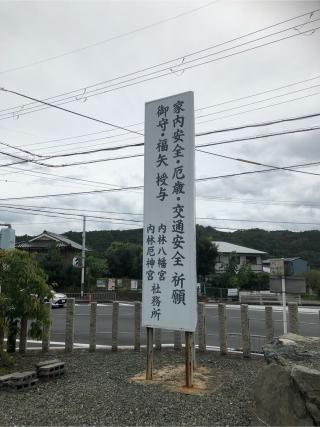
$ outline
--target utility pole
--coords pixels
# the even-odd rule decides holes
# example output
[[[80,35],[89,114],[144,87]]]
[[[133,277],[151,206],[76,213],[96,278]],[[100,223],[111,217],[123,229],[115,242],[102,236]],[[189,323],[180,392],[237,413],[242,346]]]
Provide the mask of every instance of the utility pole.
[[[86,228],[86,218],[87,217],[83,216],[83,224],[82,243],[82,248],[81,267],[81,299],[83,296],[84,292],[84,288],[85,270],[85,246]]]
[[[3,250],[10,249],[14,249],[15,247],[15,232],[12,228],[12,225],[7,223],[3,223],[5,224],[0,224],[0,226],[4,226],[8,227],[8,230],[2,229],[4,230],[0,230],[0,249],[5,249]],[[0,281],[0,294],[2,291],[2,286]]]
[[[284,334],[287,334],[287,324],[286,305],[286,289],[285,270],[285,260],[284,262],[284,266],[283,270],[284,270],[283,274],[281,277],[281,281],[282,297],[283,315],[283,328]]]

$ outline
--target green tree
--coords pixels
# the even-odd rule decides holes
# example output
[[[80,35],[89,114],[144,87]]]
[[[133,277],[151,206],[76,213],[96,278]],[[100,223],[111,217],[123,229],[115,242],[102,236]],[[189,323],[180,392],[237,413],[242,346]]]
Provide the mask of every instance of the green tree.
[[[50,289],[47,283],[47,278],[44,272],[37,263],[27,252],[14,250],[0,252],[0,280],[2,287],[2,292],[6,300],[3,311],[4,320],[8,330],[8,351],[15,351],[15,341],[22,319],[32,319],[29,330],[29,336],[36,338],[41,338],[43,324],[49,322],[48,314],[43,303],[45,299],[51,297]]]
[[[222,282],[224,285],[224,287],[233,288],[237,288],[238,286],[238,278],[237,274],[238,268],[238,258],[237,254],[235,252],[231,253],[229,257],[228,264],[225,271],[222,275],[223,277]]]
[[[106,258],[102,258],[91,255],[86,258],[87,274],[87,278],[89,287],[94,286],[98,278],[105,277],[108,273],[108,263]]]
[[[109,247],[106,252],[106,256],[108,263],[109,268],[109,272],[112,277],[119,278],[125,278],[140,279],[142,276],[142,247],[141,245],[125,242],[113,242]]]
[[[320,295],[320,271],[318,270],[311,270],[305,274],[307,288],[311,288],[314,292],[316,292],[319,297]]]
[[[252,289],[254,286],[255,281],[256,283],[256,275],[252,270],[250,264],[246,263],[244,263],[240,266],[237,277],[238,279],[238,285],[239,289]]]
[[[197,267],[197,275],[200,277],[208,276],[210,273],[214,273],[215,269],[215,264],[218,253],[217,247],[214,245],[209,237],[197,231],[196,240]]]
[[[48,283],[52,285],[53,283],[57,284],[57,290],[64,290],[68,287],[78,287],[80,283],[80,278],[81,270],[72,266],[71,260],[66,261],[62,256],[58,248],[52,245],[47,252],[41,253],[34,256],[36,260],[47,275],[48,277]]]
[[[49,283],[56,283],[60,284],[64,283],[66,279],[65,268],[65,264],[61,255],[59,249],[52,245],[47,252],[37,254],[35,257],[36,261],[38,262],[40,266],[45,272],[47,274]]]

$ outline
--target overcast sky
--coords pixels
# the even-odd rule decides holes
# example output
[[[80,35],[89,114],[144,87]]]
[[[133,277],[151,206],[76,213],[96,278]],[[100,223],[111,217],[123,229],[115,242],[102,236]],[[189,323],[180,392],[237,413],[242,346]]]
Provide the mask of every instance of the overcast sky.
[[[39,99],[46,99],[72,91],[63,107],[124,127],[143,132],[145,102],[186,91],[194,91],[196,115],[196,133],[311,114],[320,113],[320,10],[320,2],[298,1],[143,1],[0,1],[0,86]],[[2,200],[9,198],[106,189],[115,186],[143,186],[143,156],[74,166],[49,168],[32,162],[3,167],[8,163],[18,160],[1,153],[0,164],[0,222],[10,222],[19,234],[36,234],[45,229],[59,233],[81,230],[81,218],[25,211],[9,210],[2,205],[60,208],[64,212],[95,215],[103,218],[88,218],[88,230],[134,228],[140,224],[126,220],[140,220],[143,207],[143,191],[128,191],[20,200]],[[196,184],[197,202],[197,223],[233,229],[251,228],[303,230],[320,228],[320,176],[280,170],[272,172],[214,179]],[[143,142],[143,137],[52,108],[30,112],[27,99],[0,91],[0,151],[33,161],[41,158],[9,148],[6,144],[40,155],[63,153],[77,153],[88,150]],[[288,166],[320,161],[319,130],[206,147],[206,151],[276,166]],[[320,126],[320,116],[292,122],[196,137],[196,145]],[[196,178],[211,177],[266,168],[196,152]],[[114,151],[52,159],[45,162],[56,165],[144,153],[142,146]],[[133,74],[137,71],[174,59],[168,64]],[[299,169],[320,174],[320,166]],[[306,15],[279,25],[273,25],[304,14]],[[243,222],[238,220],[267,221],[271,222]],[[285,224],[289,222],[316,224]]]

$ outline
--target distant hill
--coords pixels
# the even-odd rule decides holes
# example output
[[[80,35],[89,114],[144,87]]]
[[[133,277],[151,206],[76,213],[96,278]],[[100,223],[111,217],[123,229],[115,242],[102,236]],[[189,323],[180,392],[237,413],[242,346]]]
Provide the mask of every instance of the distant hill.
[[[210,227],[197,226],[197,232],[208,236],[213,240],[219,240],[241,245],[267,252],[270,256],[277,257],[292,257],[299,256],[306,260],[314,267],[320,267],[320,231],[316,230],[300,232],[285,231],[267,231],[260,229],[241,230],[234,232],[222,232]],[[95,251],[100,253],[104,253],[111,243],[115,241],[129,242],[133,243],[142,244],[142,229],[135,229],[131,230],[114,230],[90,231],[86,233],[86,245]],[[70,231],[64,234],[69,238],[76,242],[81,243],[83,233]],[[26,240],[31,237],[26,235],[17,237],[17,241]]]

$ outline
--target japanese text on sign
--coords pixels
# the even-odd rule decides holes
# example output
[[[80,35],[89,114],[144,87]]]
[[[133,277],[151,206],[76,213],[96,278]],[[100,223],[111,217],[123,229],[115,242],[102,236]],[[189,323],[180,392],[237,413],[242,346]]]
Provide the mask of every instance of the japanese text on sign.
[[[144,326],[179,330],[194,331],[196,324],[196,285],[195,244],[194,167],[194,117],[193,92],[181,94],[155,101],[146,104],[145,131],[145,184],[144,207],[144,245],[143,268],[143,307],[142,320]]]

